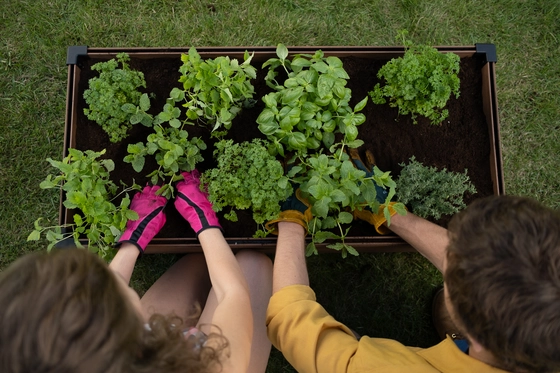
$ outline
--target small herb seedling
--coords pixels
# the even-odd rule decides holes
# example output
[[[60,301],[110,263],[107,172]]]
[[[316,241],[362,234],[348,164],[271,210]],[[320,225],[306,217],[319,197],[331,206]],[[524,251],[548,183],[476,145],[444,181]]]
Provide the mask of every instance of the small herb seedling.
[[[326,247],[341,251],[343,258],[349,253],[353,255],[358,255],[357,251],[344,241],[351,227],[344,229],[343,225],[351,224],[353,220],[352,210],[368,208],[375,212],[379,210],[380,204],[377,200],[376,185],[389,190],[384,203],[386,207],[384,213],[388,215],[388,206],[395,193],[396,184],[392,179],[389,172],[383,172],[374,166],[372,175],[368,176],[364,171],[357,169],[344,151],[342,145],[335,153],[329,155],[317,153],[304,158],[300,157],[296,165],[291,168],[287,175],[293,182],[299,184],[304,197],[309,201],[314,218],[309,224],[309,229],[312,239],[306,250],[307,255],[317,254],[316,244],[321,243],[328,239],[341,240]],[[403,203],[397,203],[392,206],[400,214],[406,213]],[[329,232],[333,228],[337,229],[338,233]],[[389,225],[391,216],[386,216]]]
[[[46,159],[53,167],[61,172],[57,175],[48,175],[40,185],[42,189],[60,188],[65,192],[65,199],[63,204],[67,209],[78,211],[73,216],[74,223],[61,226],[42,226],[42,218],[35,220],[35,228],[27,239],[31,241],[37,241],[44,234],[49,242],[47,249],[50,250],[58,243],[71,237],[77,247],[84,247],[80,242],[80,238],[87,237],[89,250],[108,260],[114,255],[114,245],[124,230],[128,220],[134,220],[139,219],[137,213],[129,208],[131,200],[126,192],[139,189],[137,185],[126,187],[117,194],[118,188],[109,178],[110,173],[114,168],[114,161],[107,159],[99,159],[106,151],[96,152],[89,150],[84,152],[70,148],[69,155],[61,161]],[[113,204],[113,200],[120,194],[124,194],[118,206]],[[63,228],[72,229],[71,233],[63,233]]]
[[[181,105],[186,109],[186,121],[190,123],[194,121],[199,121],[209,126],[215,135],[220,138],[223,133],[217,129],[230,130],[233,120],[242,109],[253,105],[254,88],[250,80],[256,78],[256,70],[251,64],[252,56],[246,51],[244,57],[244,62],[240,64],[237,59],[232,59],[226,56],[203,60],[193,46],[188,53],[181,56],[183,64],[179,70],[181,76],[179,80],[183,85],[183,89],[174,88],[171,92],[168,102],[173,105],[177,102],[185,102]]]
[[[137,90],[141,87],[146,88],[146,83],[142,72],[131,69],[127,63],[130,59],[127,53],[118,53],[116,58],[105,62],[99,62],[92,66],[92,70],[100,71],[100,75],[89,80],[89,88],[84,93],[84,98],[89,107],[84,109],[84,113],[89,119],[98,123],[109,136],[111,142],[116,143],[125,138],[129,129],[135,124],[140,123],[147,126],[151,125],[152,116],[147,113],[150,108],[150,99],[148,95]],[[122,67],[118,68],[119,62]]]
[[[188,132],[184,129],[185,123],[178,119],[181,113],[179,109],[170,104],[166,104],[163,111],[157,115],[153,122],[154,133],[149,134],[146,143],[129,144],[127,149],[128,154],[123,160],[131,164],[136,172],[142,172],[145,164],[145,157],[153,154],[159,167],[146,175],[151,179],[151,183],[155,185],[161,180],[165,183],[156,193],[169,199],[173,196],[174,190],[173,183],[182,179],[181,172],[194,170],[197,163],[203,161],[200,151],[206,149],[205,141],[197,137],[190,139]]]

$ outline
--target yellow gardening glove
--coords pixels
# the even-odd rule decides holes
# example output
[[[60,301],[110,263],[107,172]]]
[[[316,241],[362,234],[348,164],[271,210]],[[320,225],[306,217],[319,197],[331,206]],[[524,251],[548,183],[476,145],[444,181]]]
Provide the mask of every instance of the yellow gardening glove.
[[[265,228],[273,234],[278,234],[277,222],[294,222],[304,227],[307,235],[308,229],[308,224],[313,217],[310,205],[306,198],[303,197],[300,189],[299,188],[281,205],[281,212],[278,218],[270,221],[265,224]]]
[[[387,220],[384,212],[385,206],[384,202],[388,194],[387,190],[375,184],[376,192],[376,199],[381,204],[378,209],[377,213],[373,213],[369,207],[359,210],[357,209],[353,211],[354,218],[363,220],[373,225],[378,233],[383,235],[388,234],[391,232],[388,228],[383,225]],[[375,160],[373,154],[368,150],[366,153],[367,164],[364,163],[356,149],[349,149],[348,153],[355,167],[367,173],[366,176],[371,177],[373,174],[372,170],[375,164]],[[388,212],[391,217],[398,212],[392,207],[396,202],[390,202],[388,208]]]
[[[391,233],[389,229],[383,225],[387,220],[385,216],[384,211],[385,205],[383,204],[379,206],[377,213],[374,213],[370,210],[363,209],[359,210],[357,209],[353,211],[353,215],[355,219],[363,220],[373,225],[378,233],[383,235]],[[398,212],[392,207],[396,202],[390,202],[388,207],[389,215],[392,216]]]

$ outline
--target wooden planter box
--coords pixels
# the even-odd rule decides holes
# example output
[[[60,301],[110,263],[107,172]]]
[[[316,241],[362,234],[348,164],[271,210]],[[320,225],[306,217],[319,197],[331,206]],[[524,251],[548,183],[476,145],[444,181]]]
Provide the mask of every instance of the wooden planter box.
[[[447,105],[451,116],[440,126],[430,126],[428,120],[419,119],[419,124],[413,125],[409,116],[398,117],[397,110],[386,105],[375,105],[370,101],[363,112],[367,119],[358,129],[366,147],[373,151],[379,167],[385,171],[391,171],[395,180],[400,170],[399,163],[407,162],[412,155],[426,165],[462,172],[466,169],[478,193],[466,198],[466,202],[492,194],[501,195],[504,191],[495,77],[496,52],[493,44],[479,44],[472,46],[450,47],[437,47],[440,51],[457,53],[461,58],[461,95],[458,99],[452,98]],[[94,63],[114,58],[118,52],[127,52],[131,58],[131,66],[143,72],[147,82],[146,92],[154,92],[157,98],[152,101],[151,114],[158,114],[174,85],[178,87],[180,55],[188,52],[188,48],[89,48],[82,45],[68,48],[68,78],[64,144],[64,157],[70,148],[98,150],[107,149],[107,156],[115,160],[116,168],[112,175],[117,183],[121,177],[129,185],[133,171],[131,165],[122,162],[128,143],[145,142],[150,129],[139,125],[132,130],[130,137],[119,144],[112,144],[96,123],[87,120],[83,112],[84,103],[83,94],[89,79],[96,75],[90,69]],[[404,55],[404,47],[356,47],[310,46],[306,47],[288,47],[290,54],[303,53],[313,54],[317,49],[322,49],[326,56],[333,55],[341,58],[350,77],[348,87],[352,89],[351,107],[364,97],[377,81],[377,70],[390,59]],[[225,55],[242,60],[244,51],[254,52],[253,64],[259,71],[255,85],[257,105],[252,109],[246,110],[233,121],[233,136],[242,141],[255,137],[263,137],[254,121],[263,108],[261,97],[271,90],[264,83],[264,73],[259,69],[263,62],[275,56],[275,47],[202,47],[196,49],[204,59]],[[196,252],[201,250],[193,232],[169,203],[167,209],[167,225],[147,248],[146,253]],[[361,252],[386,251],[408,251],[413,249],[396,235],[380,236],[366,223],[355,221],[346,242]],[[256,239],[242,231],[255,232],[256,226],[250,218],[250,212],[240,212],[238,224],[221,219],[227,240],[233,249],[249,248],[269,252],[275,250],[276,236]],[[72,216],[61,203],[59,220],[61,224],[71,222]],[[200,168],[212,167],[211,145]],[[142,175],[134,174],[134,180],[142,186],[146,181]],[[446,227],[450,216],[435,222]],[[320,245],[320,251],[335,252]],[[201,131],[201,127],[193,127],[193,131]],[[381,125],[381,120],[389,121]]]

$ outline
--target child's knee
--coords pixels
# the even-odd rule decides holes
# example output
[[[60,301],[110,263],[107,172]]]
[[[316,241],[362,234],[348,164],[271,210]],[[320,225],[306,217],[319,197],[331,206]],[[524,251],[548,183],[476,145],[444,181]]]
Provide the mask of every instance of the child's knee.
[[[270,258],[266,255],[260,252],[253,250],[241,250],[235,255],[241,267],[245,266],[258,267],[264,269],[272,269],[272,262]]]

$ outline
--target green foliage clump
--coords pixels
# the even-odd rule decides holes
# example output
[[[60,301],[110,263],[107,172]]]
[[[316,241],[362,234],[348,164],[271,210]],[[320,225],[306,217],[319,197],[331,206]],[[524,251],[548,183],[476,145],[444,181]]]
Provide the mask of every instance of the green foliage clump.
[[[453,53],[441,53],[435,48],[425,45],[415,45],[409,40],[405,39],[407,32],[402,29],[397,36],[402,38],[406,49],[404,56],[392,59],[379,70],[377,76],[385,80],[385,84],[382,88],[379,83],[374,87],[373,91],[369,92],[373,102],[377,104],[385,104],[388,97],[391,108],[397,106],[401,115],[411,114],[413,121],[417,124],[416,114],[429,118],[434,125],[440,124],[448,115],[448,110],[442,110],[452,94],[459,98],[459,88],[460,82],[458,77],[460,57]]]
[[[154,133],[148,135],[146,143],[129,144],[127,149],[128,155],[124,157],[124,162],[131,163],[136,172],[140,172],[144,169],[146,155],[154,156],[159,167],[147,175],[151,179],[151,183],[156,185],[160,179],[164,184],[156,193],[170,199],[174,193],[173,183],[182,179],[181,172],[185,171],[189,172],[195,169],[196,164],[204,160],[199,151],[207,148],[204,141],[197,137],[189,139],[189,134],[184,128],[185,124],[177,119],[180,115],[180,110],[167,103],[163,111],[157,115],[153,122]],[[166,121],[168,125],[163,125]]]
[[[463,199],[466,192],[474,194],[477,191],[467,174],[467,170],[463,173],[447,171],[446,168],[440,171],[435,167],[428,167],[417,161],[413,155],[408,164],[400,164],[403,168],[398,178],[396,191],[399,201],[406,205],[415,214],[424,218],[432,217],[438,219],[443,215],[450,215],[458,212],[466,207]]]
[[[252,57],[245,51],[244,62],[240,64],[236,59],[231,59],[227,56],[220,56],[214,59],[203,60],[193,46],[187,54],[182,54],[181,59],[183,63],[179,70],[181,74],[179,82],[183,83],[183,89],[173,88],[167,103],[173,105],[177,102],[183,102],[182,106],[186,108],[187,121],[199,120],[208,125],[215,131],[222,127],[227,131],[231,128],[232,121],[242,109],[253,105],[254,88],[250,80],[256,78],[256,70],[251,64]],[[224,133],[217,132],[218,137]]]
[[[266,106],[257,119],[260,131],[272,141],[271,153],[284,155],[284,150],[305,154],[310,149],[318,149],[322,146],[329,148],[335,143],[335,133],[343,134],[343,140],[347,146],[357,147],[364,143],[357,139],[359,125],[365,122],[365,116],[359,112],[364,108],[367,102],[367,96],[352,109],[349,105],[351,90],[346,85],[349,78],[340,59],[333,56],[325,57],[320,49],[313,55],[302,54],[294,56],[292,60],[287,59],[289,51],[283,44],[279,44],[276,51],[278,58],[271,58],[262,65],[270,67],[265,82],[276,91],[263,96],[263,100]],[[287,79],[282,83],[275,81],[279,73],[275,70],[281,66],[287,74]]]
[[[126,137],[129,129],[134,125],[138,123],[149,126],[153,118],[147,112],[150,108],[150,100],[147,94],[143,94],[137,90],[140,86],[146,88],[146,83],[142,72],[131,69],[126,62],[130,60],[127,53],[118,53],[116,58],[105,62],[100,62],[93,65],[92,69],[100,72],[99,77],[95,77],[89,80],[89,88],[84,93],[84,98],[89,107],[84,109],[84,113],[89,119],[98,123],[109,136],[111,142],[115,143]],[[120,62],[122,68],[117,68]]]
[[[79,239],[85,236],[88,241],[88,249],[93,252],[97,252],[100,257],[110,259],[114,254],[114,245],[126,227],[127,220],[138,220],[138,214],[129,208],[131,200],[126,193],[117,207],[112,201],[117,195],[118,188],[109,178],[110,172],[114,170],[114,162],[109,159],[99,159],[106,151],[94,152],[88,149],[85,153],[71,148],[68,156],[61,161],[56,161],[49,158],[46,160],[61,173],[55,176],[49,174],[40,185],[41,189],[61,188],[65,193],[64,206],[69,210],[77,209],[81,212],[73,215],[74,224],[59,226],[41,226],[42,217],[35,221],[35,230],[28,236],[28,240],[36,241],[44,234],[50,243],[46,249],[50,250],[58,243],[71,237],[77,247],[83,247]],[[135,184],[132,188],[125,188],[119,194],[125,193],[138,188]],[[69,233],[62,232],[63,228],[71,228],[73,232]]]
[[[214,154],[217,162],[217,167],[204,172],[201,179],[201,185],[207,185],[209,197],[215,211],[221,211],[228,206],[232,209],[224,215],[228,220],[237,221],[237,216],[234,209],[241,210],[252,208],[254,222],[261,225],[278,217],[280,210],[280,203],[286,200],[293,192],[292,187],[284,173],[283,165],[268,153],[265,141],[258,139],[254,139],[250,142],[245,142],[235,145],[232,140],[222,140],[216,143]]]
[[[300,158],[299,164],[292,167],[288,173],[295,183],[300,184],[300,188],[304,197],[309,201],[314,218],[309,223],[309,229],[312,239],[306,249],[306,256],[317,254],[316,245],[330,239],[342,241],[327,245],[327,247],[341,252],[344,258],[349,254],[358,256],[358,252],[351,246],[345,243],[345,239],[351,227],[343,228],[343,225],[352,224],[353,216],[350,211],[367,208],[378,212],[380,204],[377,200],[376,185],[389,190],[385,203],[384,212],[389,223],[390,219],[388,205],[395,194],[396,185],[390,176],[390,172],[384,172],[375,166],[371,175],[356,168],[346,153],[339,149],[335,154],[329,155],[317,153],[305,158]],[[406,210],[401,202],[392,205],[399,214],[406,214]],[[328,230],[338,227],[338,233],[334,233]]]
[[[342,253],[343,257],[359,253],[344,241],[354,217],[349,211],[356,209],[370,208],[377,211],[380,205],[376,198],[376,185],[390,190],[386,202],[387,206],[395,192],[395,184],[388,172],[384,173],[375,167],[372,174],[356,169],[346,153],[346,148],[357,148],[364,144],[358,137],[358,126],[365,122],[365,114],[359,113],[367,103],[367,96],[352,108],[349,104],[352,92],[346,85],[349,78],[340,59],[333,56],[325,57],[320,49],[312,55],[299,54],[288,60],[289,50],[282,44],[278,44],[276,51],[278,58],[272,58],[263,63],[263,68],[269,66],[269,70],[265,79],[268,85],[276,91],[263,96],[265,108],[258,117],[259,130],[271,141],[269,148],[271,154],[285,156],[287,151],[294,154],[287,162],[292,166],[287,175],[294,184],[298,184],[304,197],[308,200],[314,217],[308,226],[312,239],[306,249],[307,256],[317,253],[316,244],[331,240],[339,241],[326,246]],[[281,66],[288,77],[282,84],[276,80]],[[404,205],[398,203],[395,208],[401,213],[405,213]]]

